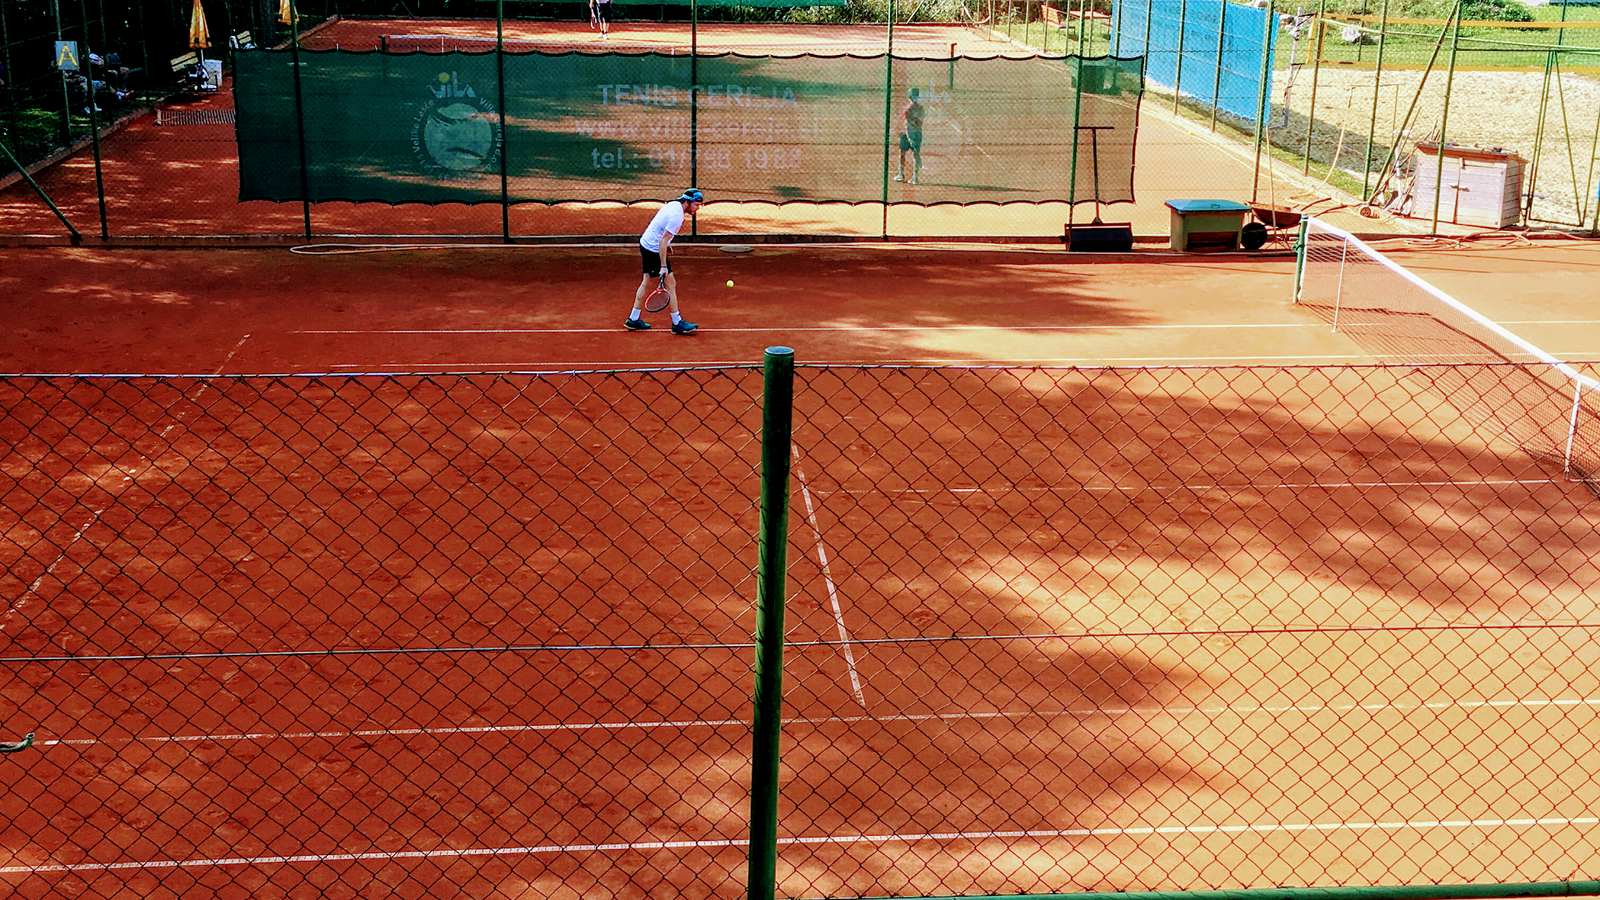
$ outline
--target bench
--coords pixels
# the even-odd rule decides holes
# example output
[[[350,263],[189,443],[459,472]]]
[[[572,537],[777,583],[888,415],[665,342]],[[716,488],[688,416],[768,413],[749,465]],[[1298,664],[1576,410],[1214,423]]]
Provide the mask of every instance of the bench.
[[[230,37],[230,48],[235,49],[254,49],[255,45],[250,31],[243,31]]]
[[[208,66],[195,50],[170,59],[171,71],[179,80],[182,87],[187,91],[208,92],[217,90],[219,85],[213,75],[214,66]]]
[[[1100,23],[1109,24],[1110,18],[1109,14],[1097,11],[1090,11],[1086,12],[1075,9],[1066,9],[1064,15],[1061,9],[1046,4],[1042,6],[1044,20],[1047,25],[1063,29],[1070,28],[1075,26],[1074,20],[1087,19],[1091,24]]]
[[[177,76],[182,87],[187,90],[204,90],[207,84],[203,67],[198,54],[194,50],[170,59],[170,65],[173,75]]]

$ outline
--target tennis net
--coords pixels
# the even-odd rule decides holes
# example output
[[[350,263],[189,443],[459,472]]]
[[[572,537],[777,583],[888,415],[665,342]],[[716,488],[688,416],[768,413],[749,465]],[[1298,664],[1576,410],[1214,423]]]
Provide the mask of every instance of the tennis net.
[[[1411,377],[1429,380],[1437,394],[1487,437],[1509,440],[1535,458],[1560,465],[1563,473],[1595,488],[1600,470],[1600,383],[1559,360],[1413,274],[1346,231],[1314,218],[1308,220],[1301,247],[1295,303],[1316,313],[1383,363],[1418,364]],[[1456,365],[1488,362],[1517,363],[1509,368]]]

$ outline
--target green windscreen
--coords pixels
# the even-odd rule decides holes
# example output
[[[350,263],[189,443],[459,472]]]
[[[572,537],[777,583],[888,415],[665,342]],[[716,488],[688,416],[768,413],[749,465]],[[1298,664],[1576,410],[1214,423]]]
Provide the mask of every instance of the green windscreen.
[[[543,202],[660,199],[696,183],[712,201],[957,203],[1131,200],[1135,131],[1142,88],[1142,59],[1027,58],[939,59],[889,57],[527,53],[406,53],[299,51],[298,94],[291,51],[238,51],[236,98],[242,200],[374,201],[392,203],[501,202]],[[892,180],[901,170],[901,137],[914,88],[921,113],[921,172],[911,151],[904,154],[907,183]]]

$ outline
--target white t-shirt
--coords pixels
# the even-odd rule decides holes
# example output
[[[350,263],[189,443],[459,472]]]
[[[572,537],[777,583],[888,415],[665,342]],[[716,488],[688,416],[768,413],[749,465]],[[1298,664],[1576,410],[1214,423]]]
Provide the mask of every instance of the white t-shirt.
[[[680,200],[666,202],[655,215],[640,239],[640,245],[646,249],[659,253],[661,249],[661,242],[664,236],[669,233],[675,236],[683,224],[685,217],[685,206]]]

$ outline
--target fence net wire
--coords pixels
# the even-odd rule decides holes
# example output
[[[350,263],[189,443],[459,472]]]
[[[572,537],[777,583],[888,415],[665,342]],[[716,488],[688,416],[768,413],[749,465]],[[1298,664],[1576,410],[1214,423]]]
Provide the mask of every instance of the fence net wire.
[[[1595,533],[1600,507],[1557,469],[1471,427],[1408,366],[1224,369],[800,368],[797,378],[777,895],[792,898],[1561,880],[1588,871],[1597,845]],[[760,372],[754,368],[581,374],[186,378],[7,378],[0,382],[0,740],[35,734],[33,746],[0,756],[0,874],[19,896],[364,895],[746,897]],[[1472,382],[1517,371],[1502,363],[1451,366]]]

